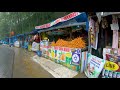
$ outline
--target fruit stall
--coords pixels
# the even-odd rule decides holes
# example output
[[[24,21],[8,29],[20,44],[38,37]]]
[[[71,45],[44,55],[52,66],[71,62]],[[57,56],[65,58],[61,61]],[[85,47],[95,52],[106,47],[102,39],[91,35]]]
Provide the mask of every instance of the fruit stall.
[[[49,27],[49,24],[45,24],[45,26],[43,25],[34,27],[37,29],[41,29],[37,32],[41,33],[43,32],[56,33],[57,31],[57,35],[59,33],[64,33],[55,41],[49,42],[49,40],[44,40],[40,42],[40,49],[42,52],[42,56],[48,59],[50,59],[55,62],[63,65],[73,70],[79,71],[83,72],[85,68],[87,61],[87,43],[83,38],[83,37],[79,35],[79,36],[75,38],[71,38],[72,34],[72,31],[76,32],[75,31],[74,29],[73,31],[71,27],[78,26],[80,27],[83,26],[87,27],[83,30],[89,31],[87,29],[88,22],[87,24],[87,17],[86,13],[83,13],[75,12],[70,14],[58,19],[53,22],[52,23],[53,26]],[[63,38],[65,36],[62,35],[66,34],[66,33],[70,35],[67,36],[69,37]],[[69,31],[65,30],[62,30],[65,28],[69,28]],[[81,28],[79,28],[80,33],[81,32]],[[59,19],[63,20],[65,21],[60,21]],[[68,38],[69,40],[65,39]],[[71,33],[67,33],[68,32],[69,32]],[[75,15],[77,16],[74,16]],[[65,19],[67,20],[64,20]]]

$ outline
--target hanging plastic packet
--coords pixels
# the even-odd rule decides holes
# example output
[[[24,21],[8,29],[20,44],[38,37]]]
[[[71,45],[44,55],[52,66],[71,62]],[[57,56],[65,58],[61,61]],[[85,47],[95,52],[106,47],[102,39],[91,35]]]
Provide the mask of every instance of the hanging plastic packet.
[[[113,78],[116,78],[117,76],[117,72],[113,72]]]
[[[120,72],[118,72],[116,76],[118,78],[120,78]]]
[[[114,71],[109,71],[109,76],[108,74],[109,78],[112,78],[113,72]]]
[[[105,70],[105,76],[108,77],[109,71],[110,70]]]

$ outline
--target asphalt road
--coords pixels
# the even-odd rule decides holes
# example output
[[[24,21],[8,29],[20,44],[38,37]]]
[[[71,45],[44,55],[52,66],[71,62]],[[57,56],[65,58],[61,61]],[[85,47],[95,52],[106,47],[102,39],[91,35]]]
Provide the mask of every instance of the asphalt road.
[[[0,78],[12,78],[13,76],[13,72],[12,74],[13,70],[14,56],[15,55],[14,50],[13,50],[10,48],[6,46],[0,46]]]
[[[49,72],[45,70],[38,64],[31,60],[30,61],[31,56],[34,56],[35,54],[36,53],[25,51],[24,49],[20,48],[11,47],[5,46],[0,45],[0,78],[54,78]],[[78,75],[73,78],[85,78],[87,77],[83,74],[78,74]]]

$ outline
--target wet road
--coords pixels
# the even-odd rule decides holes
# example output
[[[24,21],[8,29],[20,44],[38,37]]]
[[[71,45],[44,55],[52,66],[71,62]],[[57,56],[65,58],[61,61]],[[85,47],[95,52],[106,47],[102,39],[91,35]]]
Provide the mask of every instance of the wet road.
[[[29,52],[21,48],[10,47],[4,46],[0,46],[0,78],[54,78],[49,72],[43,69],[40,65],[35,62],[31,60],[30,60],[33,55],[34,57],[35,53],[31,52]],[[73,78],[85,78],[87,77],[83,74],[78,74],[78,75]]]
[[[33,55],[34,57],[35,53],[31,52],[29,52],[21,48],[14,48],[15,54],[14,66],[13,73],[13,78],[54,78],[52,75],[45,70],[38,64],[35,62],[31,60],[30,60]]]
[[[6,46],[0,46],[0,78],[11,78],[13,75],[12,71],[13,69],[13,65],[14,57],[15,53],[14,55],[14,50],[13,50]],[[4,49],[4,47],[5,47],[5,48]]]

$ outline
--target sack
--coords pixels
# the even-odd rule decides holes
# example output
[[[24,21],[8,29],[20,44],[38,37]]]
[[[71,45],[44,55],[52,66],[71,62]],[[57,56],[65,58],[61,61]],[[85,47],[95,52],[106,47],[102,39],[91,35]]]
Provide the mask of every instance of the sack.
[[[38,51],[39,49],[39,43],[33,42],[32,45],[32,49],[30,50],[34,51]]]

